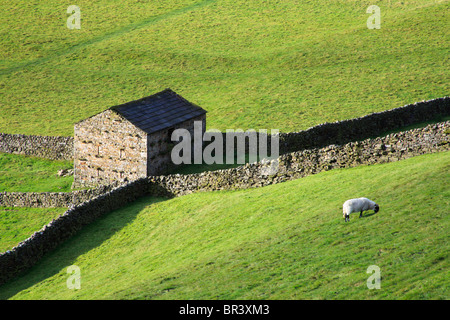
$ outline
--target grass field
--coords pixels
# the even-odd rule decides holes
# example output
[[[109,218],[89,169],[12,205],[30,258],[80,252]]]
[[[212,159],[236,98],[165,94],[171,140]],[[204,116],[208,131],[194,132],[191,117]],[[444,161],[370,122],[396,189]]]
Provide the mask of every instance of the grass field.
[[[58,171],[62,169],[73,168],[73,163],[70,161],[56,161],[21,155],[0,153],[0,192],[8,191],[9,192],[67,192],[71,191],[71,185],[73,181],[73,176],[61,177],[57,175]]]
[[[71,191],[71,185],[73,181],[73,177],[59,177],[57,174],[58,170],[74,167],[70,161],[61,161],[47,160],[28,156],[0,153],[0,192],[67,192]],[[16,208],[0,207],[0,252],[10,249],[21,241],[29,237],[33,232],[38,230],[53,219],[64,212],[67,208],[54,208],[50,209],[34,208]]]
[[[146,198],[112,213],[88,226],[46,257],[26,274],[0,288],[0,298],[25,299],[312,299],[449,299],[448,254],[450,179],[450,152],[420,156],[393,163],[329,171],[297,180],[257,189],[200,193],[169,200]],[[359,220],[357,213],[345,224],[340,210],[344,200],[355,196],[366,196],[377,201],[381,211],[375,215],[371,211]],[[81,290],[70,290],[66,288],[67,268],[72,264],[81,269]],[[369,290],[365,284],[370,275],[366,271],[373,264],[381,269],[381,290]]]
[[[111,106],[146,96],[169,87],[208,110],[208,127],[219,129],[278,128],[283,132],[300,130],[320,123],[355,117],[431,98],[441,97],[449,93],[449,41],[448,13],[450,3],[446,0],[376,1],[381,10],[381,30],[369,30],[365,24],[369,16],[365,9],[375,1],[340,0],[305,1],[293,0],[219,0],[91,1],[81,0],[76,2],[81,10],[81,30],[69,30],[66,26],[68,5],[55,0],[18,0],[12,3],[4,0],[0,2],[2,16],[0,23],[0,132],[48,135],[72,135],[74,123]]]
[[[0,252],[4,252],[11,249],[20,242],[30,237],[31,234],[41,229],[44,225],[49,223],[52,219],[56,218],[67,210],[66,208],[53,208],[49,209],[45,208],[16,208],[0,207]]]
[[[73,124],[111,106],[146,96],[169,87],[208,111],[207,126],[211,129],[278,129],[282,132],[297,131],[325,122],[351,118],[420,101],[449,95],[450,85],[448,13],[450,9],[450,0],[326,0],[316,1],[282,0],[171,0],[77,1],[82,17],[80,30],[69,30],[66,26],[68,3],[54,0],[0,0],[0,132],[43,135],[73,135]],[[0,299],[449,299],[449,264],[450,152],[422,156],[394,163],[331,171],[290,182],[252,190],[199,193],[174,199],[146,198],[114,212],[88,226],[46,257],[26,274],[0,288]],[[72,167],[72,162],[47,160],[0,153],[0,191],[69,191],[73,178],[56,176],[58,170]],[[11,248],[62,213],[65,209],[0,208],[0,252]],[[353,215],[349,224],[343,222],[341,211],[343,201],[354,196],[365,196],[377,201],[381,208],[379,214],[368,213],[362,220]],[[69,290],[66,286],[69,265],[79,265],[82,275],[82,290]],[[366,269],[371,265],[380,266],[382,276],[381,290],[368,290]],[[368,6],[374,4],[381,8],[381,30],[369,30],[366,25]],[[228,167],[199,165],[180,168],[177,173],[189,173]]]

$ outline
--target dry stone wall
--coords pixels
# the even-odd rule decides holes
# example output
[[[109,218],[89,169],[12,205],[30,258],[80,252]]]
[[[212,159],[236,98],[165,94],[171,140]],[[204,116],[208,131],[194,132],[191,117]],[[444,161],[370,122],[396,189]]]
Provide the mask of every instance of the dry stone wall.
[[[278,159],[250,164],[235,168],[187,175],[173,175],[149,177],[150,187],[149,193],[154,195],[177,196],[202,191],[241,189],[266,186],[272,184],[295,179],[336,168],[344,168],[396,161],[427,153],[450,150],[450,121],[421,128],[392,134],[382,137],[349,143],[342,145],[330,145],[326,147],[303,150],[281,155]],[[272,170],[276,170],[274,174],[266,174]]]
[[[70,192],[0,192],[0,206],[7,207],[30,207],[34,208],[41,207],[49,208],[58,207],[69,207],[78,205],[113,189],[122,183],[118,181],[109,185],[106,185],[91,189],[83,190],[78,190]]]
[[[47,253],[75,234],[84,226],[89,224],[103,215],[134,201],[146,194],[145,182],[137,180],[124,187],[118,187],[79,205],[71,208],[62,215],[45,226],[40,230],[36,232],[29,238],[22,242],[12,249],[0,254],[0,285],[11,279],[35,264]]]
[[[9,207],[31,207],[35,208],[40,207],[45,207],[49,208],[56,207],[68,207],[72,201],[73,195],[69,192],[59,192],[61,193],[53,192],[38,193],[34,192],[0,192],[0,206]]]
[[[71,208],[58,218],[52,221],[30,237],[12,249],[0,254],[0,285],[11,279],[35,264],[48,252],[80,230],[84,226],[90,223],[99,217],[147,195],[173,197],[201,191],[226,190],[259,187],[299,178],[335,168],[342,168],[396,161],[427,153],[450,151],[450,120],[422,128],[388,135],[384,137],[348,143],[344,145],[331,145],[324,148],[319,148],[289,153],[281,156],[275,160],[250,164],[238,168],[187,175],[179,175],[157,176],[139,179],[125,185],[116,187],[77,206]],[[264,174],[268,166],[272,168],[278,161],[278,171],[270,175]]]
[[[349,142],[361,140],[378,136],[387,132],[392,131],[408,126],[434,120],[438,118],[450,116],[450,97],[446,97],[414,103],[382,112],[373,113],[362,117],[346,120],[320,124],[303,131],[278,134],[279,142],[279,154],[283,154],[313,148],[319,148],[334,144],[342,145]],[[257,146],[262,138],[267,142],[268,150],[267,154],[271,156],[271,142],[270,129],[266,134],[262,134],[256,131],[257,141]],[[251,150],[247,131],[243,133],[234,133],[242,139],[244,135],[245,143],[245,150]],[[223,141],[226,141],[226,133],[223,133]]]
[[[330,123],[325,123],[300,132],[280,133],[280,154],[307,149],[327,146],[333,144],[341,144],[373,137],[404,127],[433,120],[439,117],[443,117],[450,116],[450,96],[436,99],[414,103],[405,106],[371,114],[362,117]]]
[[[20,134],[12,134],[0,133],[0,152],[16,154],[20,154],[33,156],[55,160],[73,160],[73,137],[47,136],[24,135]]]

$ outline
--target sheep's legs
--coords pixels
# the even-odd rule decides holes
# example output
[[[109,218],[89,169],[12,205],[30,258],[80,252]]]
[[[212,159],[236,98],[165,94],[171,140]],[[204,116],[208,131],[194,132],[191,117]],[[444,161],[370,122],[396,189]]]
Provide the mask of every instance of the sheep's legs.
[[[362,212],[361,210],[359,218],[360,216],[360,219],[363,215],[363,210]]]

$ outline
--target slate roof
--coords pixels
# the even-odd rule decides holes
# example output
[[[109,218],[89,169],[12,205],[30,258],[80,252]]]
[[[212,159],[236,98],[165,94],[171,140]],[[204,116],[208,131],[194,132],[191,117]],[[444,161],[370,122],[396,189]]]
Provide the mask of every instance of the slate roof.
[[[156,94],[120,105],[108,108],[118,113],[139,128],[149,134],[174,126],[185,121],[199,116],[208,112],[200,107],[188,101],[170,89],[166,89]]]

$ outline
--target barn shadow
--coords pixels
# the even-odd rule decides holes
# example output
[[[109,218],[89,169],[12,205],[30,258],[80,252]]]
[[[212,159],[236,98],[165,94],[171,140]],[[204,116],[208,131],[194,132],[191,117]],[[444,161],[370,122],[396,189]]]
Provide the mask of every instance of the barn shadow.
[[[34,266],[0,287],[0,299],[5,300],[13,297],[18,293],[39,283],[59,273],[75,263],[78,257],[99,246],[127,225],[131,223],[142,210],[152,204],[168,200],[168,198],[146,196],[139,199],[124,208],[118,209],[104,216],[84,227],[75,235],[61,244],[53,251],[48,253]],[[61,287],[67,290],[65,282],[70,275],[67,273],[67,277],[63,277]]]

